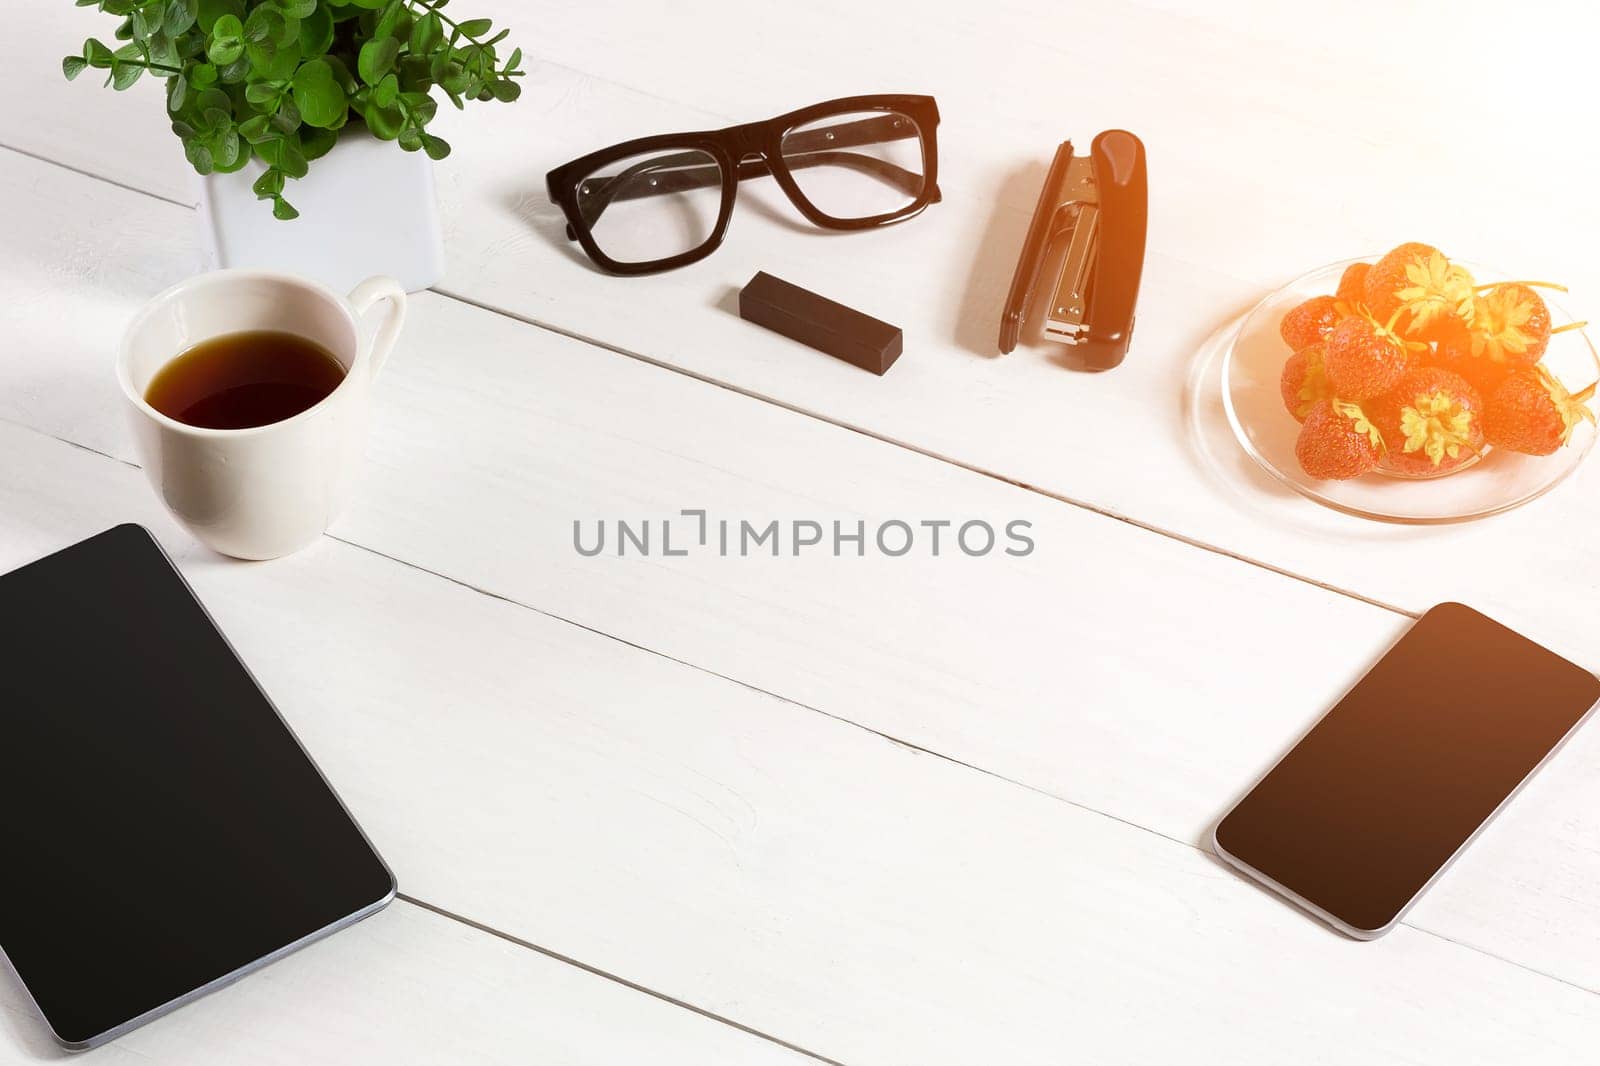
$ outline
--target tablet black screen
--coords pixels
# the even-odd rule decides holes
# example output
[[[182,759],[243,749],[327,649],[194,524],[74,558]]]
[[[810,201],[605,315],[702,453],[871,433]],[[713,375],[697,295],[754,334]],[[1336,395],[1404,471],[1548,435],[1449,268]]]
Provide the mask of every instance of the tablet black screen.
[[[82,1046],[386,901],[393,892],[392,876],[289,730],[146,531],[125,524],[0,578],[0,839],[0,946],[61,1041]]]

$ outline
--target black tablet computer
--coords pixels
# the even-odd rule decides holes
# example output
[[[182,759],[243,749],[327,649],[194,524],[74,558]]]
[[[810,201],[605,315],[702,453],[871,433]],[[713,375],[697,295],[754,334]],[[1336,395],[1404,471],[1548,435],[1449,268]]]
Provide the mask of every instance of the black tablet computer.
[[[300,744],[151,536],[138,525],[122,525],[0,577],[0,936],[0,949],[60,1044],[70,1049],[91,1048],[383,907],[396,893],[394,877]]]

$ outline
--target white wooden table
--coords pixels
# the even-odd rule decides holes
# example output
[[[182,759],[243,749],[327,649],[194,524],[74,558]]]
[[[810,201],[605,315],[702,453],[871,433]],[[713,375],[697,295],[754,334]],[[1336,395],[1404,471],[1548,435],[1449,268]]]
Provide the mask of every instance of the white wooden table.
[[[711,1063],[1594,1063],[1600,1037],[1600,730],[1579,737],[1389,938],[1367,945],[1344,940],[1230,874],[1200,846],[1209,825],[1425,607],[1464,599],[1588,665],[1600,668],[1600,462],[1528,509],[1465,527],[1406,530],[1324,512],[1257,474],[1228,437],[1214,387],[1215,332],[1264,291],[1308,266],[1414,239],[1572,284],[1574,307],[1600,307],[1591,15],[1534,6],[1349,4],[1321,19],[1299,5],[1025,0],[888,4],[472,0],[533,57],[523,100],[442,118],[456,151],[439,169],[450,270],[443,285],[414,299],[410,327],[381,381],[362,492],[324,541],[289,559],[248,566],[207,554],[164,514],[135,465],[110,367],[115,336],[138,303],[198,268],[190,179],[153,85],[117,95],[60,79],[56,59],[110,24],[58,0],[12,7],[0,109],[0,570],[124,520],[144,522],[167,547],[398,873],[403,897],[384,913],[92,1054],[107,1063]],[[906,226],[843,238],[809,232],[772,190],[746,185],[726,245],[703,264],[647,280],[602,277],[577,260],[542,189],[550,165],[631,136],[760,118],[823,98],[872,91],[929,91],[939,98],[943,202]],[[1152,176],[1150,252],[1133,355],[1114,374],[1073,375],[1037,348],[993,357],[998,308],[1052,146],[1115,125],[1145,137]],[[580,557],[573,521],[665,519],[684,507],[748,520],[1028,519],[1038,547],[1029,557]],[[739,321],[728,295],[763,268],[904,326],[906,356],[881,380]],[[18,987],[0,979],[0,1064],[56,1057]]]

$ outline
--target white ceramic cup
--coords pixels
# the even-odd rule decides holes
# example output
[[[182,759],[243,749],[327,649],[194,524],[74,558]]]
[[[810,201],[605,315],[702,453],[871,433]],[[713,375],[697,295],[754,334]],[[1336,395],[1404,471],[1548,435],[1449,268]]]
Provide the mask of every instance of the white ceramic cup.
[[[344,298],[318,284],[286,274],[249,270],[225,270],[198,275],[174,286],[147,303],[126,329],[117,358],[117,375],[131,411],[138,452],[147,475],[168,509],[197,539],[220,553],[244,559],[273,559],[309,545],[326,530],[346,500],[363,450],[371,384],[397,339],[405,317],[406,294],[400,283],[386,276],[370,277]],[[299,334],[322,345],[345,366],[345,378],[326,398],[297,416],[261,426],[229,430],[194,427],[165,416],[144,400],[149,384],[160,369],[190,346],[219,335],[263,328]],[[387,304],[385,319],[370,338],[364,337],[359,318],[380,301]]]

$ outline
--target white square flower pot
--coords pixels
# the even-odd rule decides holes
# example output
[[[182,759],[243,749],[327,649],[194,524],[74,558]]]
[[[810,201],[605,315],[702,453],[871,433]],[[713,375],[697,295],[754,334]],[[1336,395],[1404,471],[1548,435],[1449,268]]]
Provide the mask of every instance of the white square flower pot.
[[[346,131],[324,157],[311,161],[307,177],[286,182],[284,195],[301,214],[287,222],[274,218],[270,201],[257,199],[250,187],[266,167],[256,158],[237,172],[200,177],[199,215],[203,245],[212,268],[242,267],[277,270],[313,279],[342,294],[370,276],[384,274],[397,278],[411,292],[436,284],[443,272],[443,251],[431,160],[422,152],[405,152],[396,143],[377,140],[361,128]]]

